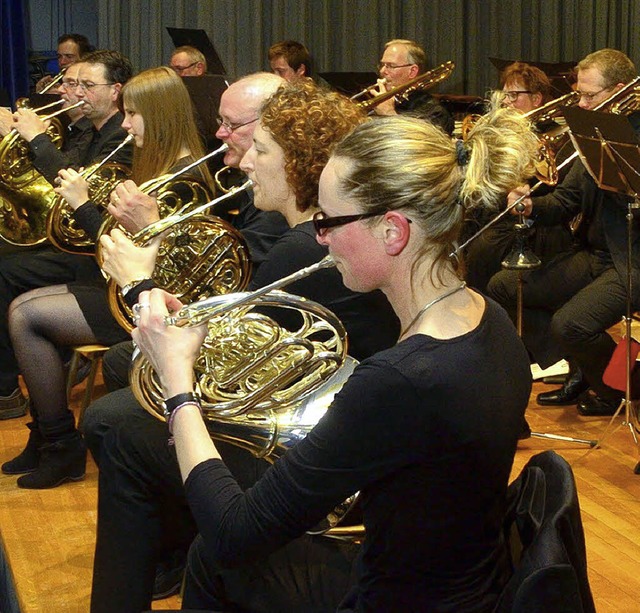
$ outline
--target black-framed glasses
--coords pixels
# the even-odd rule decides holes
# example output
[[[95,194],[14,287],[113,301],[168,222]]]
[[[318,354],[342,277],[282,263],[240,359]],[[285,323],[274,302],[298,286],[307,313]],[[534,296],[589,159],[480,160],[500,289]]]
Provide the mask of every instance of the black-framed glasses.
[[[400,65],[386,62],[379,62],[378,65],[378,70],[382,70],[384,68],[391,70],[399,69],[400,68],[412,66],[414,64],[408,63],[410,64],[404,64]]]
[[[596,92],[592,93],[580,92],[582,91],[576,90],[576,92],[579,96],[580,99],[584,99],[589,102],[591,101],[600,94],[605,91],[609,89],[611,89],[611,87],[605,87],[600,90]]]
[[[81,81],[77,81],[76,88],[80,88],[83,92],[92,91],[95,87],[102,86],[111,86],[115,84],[113,82],[103,83],[97,83]]]
[[[529,94],[533,93],[529,90],[513,90],[509,91],[503,91],[504,96],[510,100],[512,102],[516,101],[521,94]]]
[[[325,235],[328,229],[351,223],[357,221],[377,216],[381,216],[385,214],[385,212],[374,212],[340,216],[329,217],[322,211],[318,211],[313,216],[312,220],[316,233],[320,236]]]
[[[183,67],[179,66],[170,65],[170,69],[171,68],[178,74],[180,74],[199,63],[196,61],[188,65]]]
[[[230,123],[224,120],[220,117],[216,117],[216,121],[219,127],[224,127],[227,131],[232,132],[242,127],[250,124],[257,121],[258,119],[257,117],[251,120],[241,123]]]

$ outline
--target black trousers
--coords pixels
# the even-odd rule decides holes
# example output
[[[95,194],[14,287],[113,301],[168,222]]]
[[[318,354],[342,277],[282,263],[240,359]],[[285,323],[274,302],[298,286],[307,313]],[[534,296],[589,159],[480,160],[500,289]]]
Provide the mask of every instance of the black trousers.
[[[59,251],[52,247],[47,246],[31,251],[7,254],[0,257],[0,395],[6,395],[12,392],[18,385],[19,370],[10,339],[8,327],[8,313],[11,302],[18,296],[30,290],[51,285],[67,283],[73,281],[90,281],[100,276],[100,271],[93,257],[74,255]]]
[[[100,458],[97,535],[91,603],[91,613],[135,613],[149,609],[156,565],[164,551],[189,546],[197,532],[187,505],[174,447],[168,445],[166,424],[139,410],[123,418],[105,431],[101,444]],[[199,538],[190,551],[184,608],[265,611],[333,611],[355,580],[355,562],[359,546],[333,542],[321,537],[304,536],[266,559],[232,570],[218,568]],[[266,463],[237,448],[218,444],[223,459],[243,488],[251,486],[266,468]],[[125,389],[112,395],[121,400],[127,399]]]
[[[621,320],[626,311],[626,287],[613,265],[608,254],[579,251],[555,259],[542,269],[523,273],[523,341],[541,367],[547,367],[563,357],[568,358],[582,370],[590,386],[600,397],[613,400],[620,398],[620,393],[602,383],[602,376],[615,348],[615,343],[606,330]],[[501,271],[492,278],[486,292],[511,312],[516,312],[517,276],[516,271]]]

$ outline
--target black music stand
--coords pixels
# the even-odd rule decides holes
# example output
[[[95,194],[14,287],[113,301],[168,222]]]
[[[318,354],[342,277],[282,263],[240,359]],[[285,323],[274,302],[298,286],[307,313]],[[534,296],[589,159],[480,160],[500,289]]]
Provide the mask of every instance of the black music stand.
[[[374,72],[322,72],[317,75],[325,80],[332,88],[347,96],[351,96],[361,91],[362,89],[375,86],[378,75]]]
[[[631,345],[631,323],[634,318],[632,300],[633,293],[632,266],[632,251],[633,209],[640,209],[640,148],[633,128],[625,116],[586,110],[578,108],[570,108],[565,110],[564,116],[570,128],[570,137],[586,168],[597,184],[599,188],[621,194],[629,197],[627,208],[627,297],[625,321],[626,340],[625,381],[625,397],[613,418],[625,407],[624,425],[628,426],[637,448],[639,427],[638,416],[631,406],[631,372],[632,368]],[[634,468],[634,474],[640,474],[640,461]]]
[[[558,96],[563,95],[572,91],[572,84],[574,81],[573,73],[577,62],[547,62],[524,60],[508,60],[492,57],[488,59],[501,74],[506,68],[517,61],[521,61],[529,65],[540,69],[549,77],[552,87]]]

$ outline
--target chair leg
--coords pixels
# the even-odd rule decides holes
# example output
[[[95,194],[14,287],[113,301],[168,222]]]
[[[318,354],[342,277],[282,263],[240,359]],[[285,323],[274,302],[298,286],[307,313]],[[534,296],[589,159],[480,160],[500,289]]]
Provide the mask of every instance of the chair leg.
[[[78,419],[78,425],[80,426],[82,422],[85,410],[90,404],[92,399],[95,381],[100,357],[91,355],[89,358],[91,361],[91,366],[89,374],[87,378],[85,391],[82,403],[81,404]]]
[[[68,402],[70,402],[71,392],[77,373],[79,362],[80,356],[78,352],[74,350],[71,358],[67,380],[66,392],[67,396]]]

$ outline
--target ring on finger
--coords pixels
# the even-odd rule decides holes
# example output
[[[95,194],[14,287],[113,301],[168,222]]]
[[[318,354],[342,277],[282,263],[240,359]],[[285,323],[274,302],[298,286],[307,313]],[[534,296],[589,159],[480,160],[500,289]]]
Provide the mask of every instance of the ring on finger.
[[[134,314],[139,317],[139,314],[142,309],[146,308],[150,308],[150,304],[148,303],[137,303],[133,306],[133,310]]]

